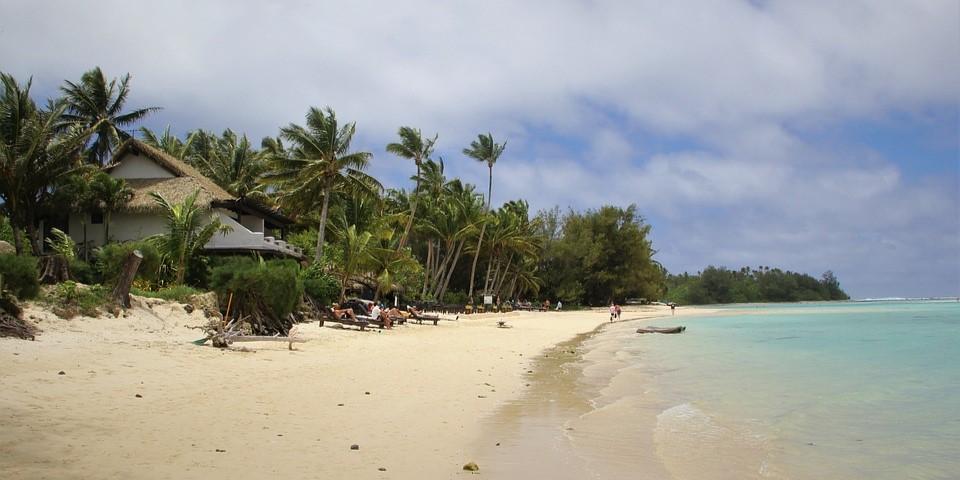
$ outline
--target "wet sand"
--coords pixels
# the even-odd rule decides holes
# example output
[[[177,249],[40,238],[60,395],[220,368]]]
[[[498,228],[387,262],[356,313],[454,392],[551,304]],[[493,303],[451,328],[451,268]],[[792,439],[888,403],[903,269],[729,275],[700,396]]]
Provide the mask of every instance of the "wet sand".
[[[664,326],[683,323],[683,318],[714,314],[710,309],[684,310],[682,317],[664,318],[657,313],[631,312],[623,318],[636,321],[602,325],[595,331],[561,344],[545,353],[528,376],[530,387],[520,398],[509,401],[484,423],[483,433],[476,442],[479,462],[490,467],[486,475],[499,479],[551,478],[559,480],[596,478],[701,479],[783,478],[773,467],[760,465],[767,454],[764,447],[720,419],[701,417],[693,406],[673,406],[659,394],[654,377],[646,368],[640,368],[615,347],[611,337],[632,334],[640,325],[648,323]]]

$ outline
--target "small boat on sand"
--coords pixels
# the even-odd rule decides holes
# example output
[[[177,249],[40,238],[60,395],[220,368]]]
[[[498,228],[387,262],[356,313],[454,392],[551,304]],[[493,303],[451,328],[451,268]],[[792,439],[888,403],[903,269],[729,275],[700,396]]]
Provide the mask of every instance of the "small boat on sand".
[[[643,334],[646,333],[652,333],[675,334],[685,332],[686,326],[668,327],[659,327],[651,326],[649,327],[642,327],[637,329],[637,333]]]

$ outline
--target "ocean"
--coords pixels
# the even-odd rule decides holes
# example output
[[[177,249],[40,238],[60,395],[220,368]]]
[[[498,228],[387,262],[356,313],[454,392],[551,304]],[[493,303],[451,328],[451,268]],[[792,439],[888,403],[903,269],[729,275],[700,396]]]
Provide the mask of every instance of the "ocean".
[[[488,421],[479,456],[488,478],[803,479],[960,479],[960,303],[953,301],[891,301],[724,306],[711,316],[685,316],[686,308],[671,318],[616,323],[549,351],[530,374],[528,393],[504,407]],[[663,326],[686,324],[687,331],[680,335],[636,334],[637,327],[649,324]]]

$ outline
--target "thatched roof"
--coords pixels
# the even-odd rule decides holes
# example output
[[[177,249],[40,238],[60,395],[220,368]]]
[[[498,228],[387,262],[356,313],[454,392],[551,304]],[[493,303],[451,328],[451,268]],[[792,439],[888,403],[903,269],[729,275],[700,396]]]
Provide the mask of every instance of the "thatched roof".
[[[176,177],[168,178],[126,179],[126,183],[134,192],[133,197],[124,210],[136,212],[158,211],[159,207],[149,193],[155,192],[161,195],[171,203],[180,203],[193,192],[199,190],[197,205],[203,208],[211,208],[212,204],[236,201],[235,197],[188,164],[144,143],[134,139],[129,139],[120,146],[113,156],[114,163],[106,168],[108,171],[122,163],[126,156],[139,154],[151,160],[172,173]]]

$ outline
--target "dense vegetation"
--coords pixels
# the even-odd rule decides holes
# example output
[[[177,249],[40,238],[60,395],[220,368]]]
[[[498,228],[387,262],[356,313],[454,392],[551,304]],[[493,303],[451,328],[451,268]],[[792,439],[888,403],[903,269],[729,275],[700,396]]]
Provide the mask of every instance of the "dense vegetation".
[[[479,161],[488,167],[486,189],[445,174],[444,160],[433,155],[440,138],[406,125],[399,128],[396,141],[385,145],[383,157],[351,148],[357,124],[340,120],[332,108],[308,108],[303,124],[290,123],[256,145],[240,132],[193,130],[182,137],[141,127],[138,134],[142,141],[192,166],[236,197],[278,209],[297,222],[284,239],[304,249],[307,259],[303,265],[246,260],[236,263],[214,261],[202,249],[209,239],[225,230],[195,203],[196,195],[176,203],[156,194],[155,203],[164,214],[168,232],[131,244],[89,248],[84,226],[79,246],[69,238],[42,239],[36,223],[52,212],[101,213],[109,242],[110,212],[122,211],[133,194],[123,180],[113,179],[101,170],[138,121],[158,108],[126,109],[130,94],[130,75],[111,81],[97,67],[61,88],[62,96],[39,105],[30,95],[30,81],[23,84],[3,73],[0,103],[0,233],[14,244],[18,255],[40,255],[45,242],[70,260],[72,278],[88,283],[113,281],[124,256],[135,247],[146,254],[136,286],[142,291],[157,291],[185,285],[239,292],[256,285],[277,293],[269,298],[242,295],[241,303],[262,303],[276,317],[291,311],[290,296],[305,291],[324,303],[355,294],[378,298],[398,294],[405,301],[467,303],[488,295],[503,300],[560,300],[569,305],[596,305],[633,298],[659,299],[667,292],[685,303],[801,299],[820,291],[795,278],[784,294],[766,278],[750,274],[752,285],[717,289],[699,277],[670,277],[654,258],[649,228],[635,207],[606,206],[584,212],[552,210],[532,212],[523,198],[494,204],[494,166],[509,164],[508,144],[483,133],[463,149],[461,161]],[[411,189],[387,189],[365,172],[372,161],[410,161]]]
[[[846,300],[850,298],[840,287],[839,282],[831,271],[825,272],[819,280],[806,274],[780,270],[778,268],[760,267],[756,270],[745,267],[735,271],[720,267],[709,266],[697,275],[668,275],[666,281],[667,287],[666,300],[683,304],[706,304],[729,303]]]

